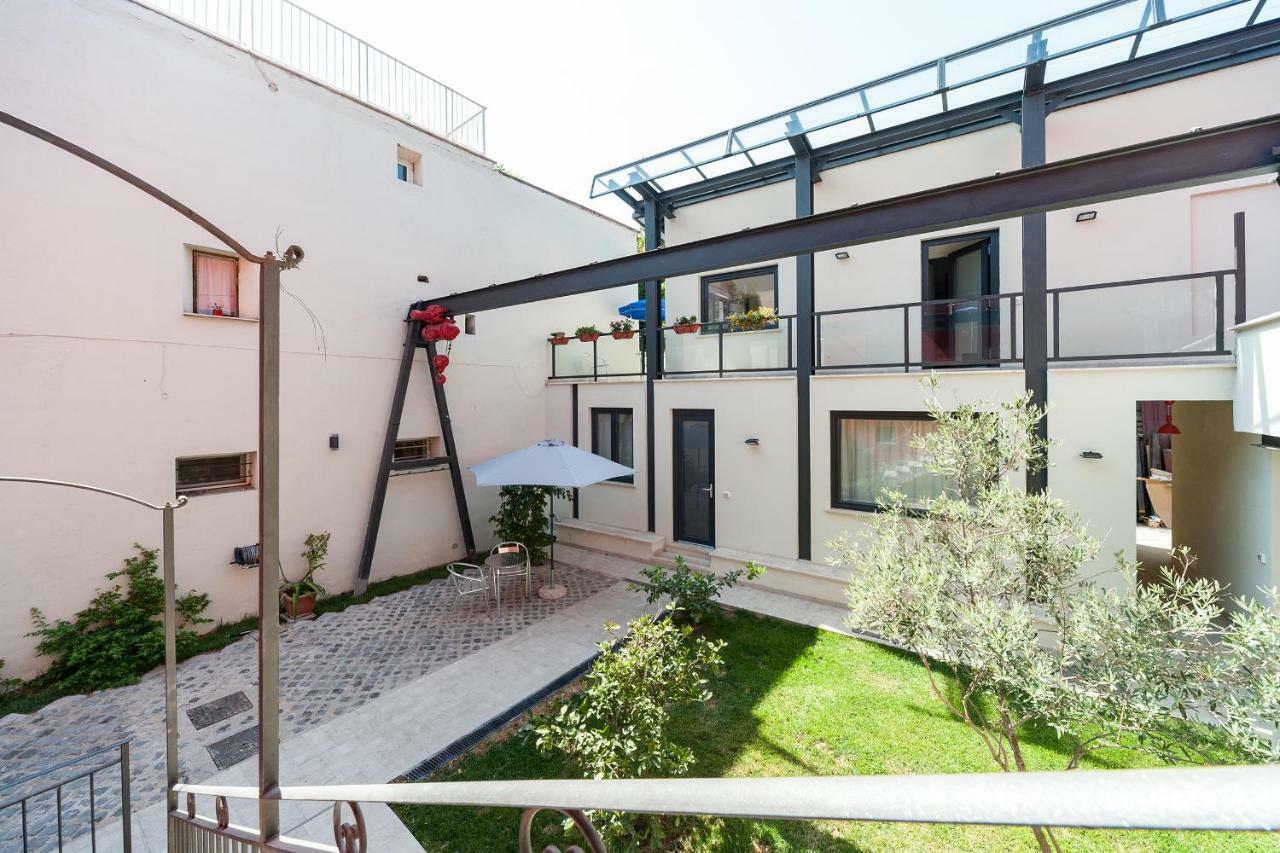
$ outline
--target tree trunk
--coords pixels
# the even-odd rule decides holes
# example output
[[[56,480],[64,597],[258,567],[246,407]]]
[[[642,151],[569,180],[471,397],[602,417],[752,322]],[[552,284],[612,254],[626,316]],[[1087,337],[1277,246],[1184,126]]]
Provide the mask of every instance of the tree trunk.
[[[1001,706],[1001,722],[1010,746],[1010,751],[1014,759],[1015,766],[1018,772],[1026,772],[1027,769],[1022,755],[1016,729],[1005,708]],[[1042,853],[1055,853],[1059,848],[1050,828],[1038,826],[1030,826],[1031,830]]]

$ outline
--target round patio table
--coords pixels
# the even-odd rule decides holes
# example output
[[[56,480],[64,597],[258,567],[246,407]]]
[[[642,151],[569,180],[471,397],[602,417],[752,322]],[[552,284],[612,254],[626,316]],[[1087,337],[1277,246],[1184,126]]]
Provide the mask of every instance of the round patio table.
[[[526,557],[523,551],[490,554],[484,561],[483,566],[492,573],[497,606],[501,610],[501,593],[500,581],[502,577],[511,577],[517,574],[510,569],[524,566],[526,562]],[[526,574],[522,570],[519,574]]]

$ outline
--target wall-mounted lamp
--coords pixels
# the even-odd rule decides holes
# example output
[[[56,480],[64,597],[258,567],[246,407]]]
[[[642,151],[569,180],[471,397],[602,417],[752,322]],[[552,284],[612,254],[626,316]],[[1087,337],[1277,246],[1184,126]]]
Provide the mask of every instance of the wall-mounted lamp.
[[[1080,457],[1087,459],[1102,459],[1104,455],[1100,452],[1091,450],[1087,450],[1080,453]]]
[[[1074,220],[1077,222],[1083,222],[1092,221],[1097,218],[1097,210],[1089,210],[1078,212]]]
[[[329,436],[329,445],[330,449],[335,450],[339,449],[339,434],[334,433]]]
[[[751,446],[759,446],[760,440],[754,437],[751,437],[746,439],[744,443]]]
[[[842,250],[835,252],[834,257],[839,260],[848,260],[850,256],[848,251]]]
[[[429,283],[429,277],[426,275],[418,275],[416,280],[420,283]]]

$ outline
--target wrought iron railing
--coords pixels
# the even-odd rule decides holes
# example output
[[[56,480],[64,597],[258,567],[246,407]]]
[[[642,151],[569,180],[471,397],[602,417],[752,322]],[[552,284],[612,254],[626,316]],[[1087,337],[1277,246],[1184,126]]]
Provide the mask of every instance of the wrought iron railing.
[[[553,810],[569,816],[582,832],[590,850],[602,853],[606,848],[588,819],[592,811],[776,820],[864,821],[1066,827],[1100,829],[1274,832],[1280,830],[1280,765],[1230,767],[966,774],[768,778],[706,778],[615,780],[525,780],[366,785],[286,786],[275,791],[274,800],[333,802],[334,847],[309,847],[334,851],[364,851],[369,843],[358,803],[383,803],[520,809],[519,850],[532,851],[531,822],[538,811]],[[243,839],[250,830],[228,824],[227,798],[257,799],[257,789],[183,784],[174,789],[188,795],[186,812],[171,812],[171,850],[178,853],[208,849],[192,845],[208,838]],[[215,796],[217,819],[196,816],[194,796]],[[355,823],[343,822],[343,802],[353,811]],[[270,849],[293,849],[290,839],[279,839]]]
[[[121,848],[127,853],[132,850],[130,780],[130,742],[123,739],[81,756],[66,760],[33,774],[13,781],[0,788],[0,848],[26,853],[54,849],[61,851],[69,835],[82,836],[85,828],[78,823],[67,826],[68,798],[87,798],[88,811],[86,817],[90,849],[97,851],[99,814],[102,797],[98,779],[99,774],[118,767],[118,806],[122,818],[120,822]],[[49,793],[53,795],[52,814],[47,801]],[[53,776],[57,781],[44,781]]]
[[[142,0],[145,4],[192,25],[215,34],[257,54],[438,135],[484,153],[486,145],[485,106],[287,0]]]

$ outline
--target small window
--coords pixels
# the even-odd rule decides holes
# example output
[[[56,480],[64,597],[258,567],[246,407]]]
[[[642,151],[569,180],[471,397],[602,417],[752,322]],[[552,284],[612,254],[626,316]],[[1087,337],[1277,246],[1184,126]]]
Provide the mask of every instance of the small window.
[[[633,415],[631,409],[592,408],[591,412],[592,422],[592,452],[628,467],[633,467]],[[634,483],[634,474],[610,479],[610,482]]]
[[[418,438],[400,439],[396,441],[393,452],[393,461],[423,461],[443,456],[442,440],[437,437],[429,437],[425,438]]]
[[[464,333],[468,335],[476,335],[476,318],[475,314],[464,314]]]
[[[176,460],[176,493],[191,496],[216,491],[253,488],[253,469],[254,453],[234,454],[180,458]]]
[[[421,154],[398,145],[397,152],[396,169],[395,173],[397,180],[414,185],[422,185],[421,162]]]
[[[701,279],[702,295],[702,319],[705,329],[710,332],[718,331],[731,315],[740,314],[763,307],[778,311],[778,284],[776,266],[707,276]],[[709,330],[706,324],[712,324]],[[729,331],[726,324],[724,330]]]
[[[239,316],[239,261],[236,257],[195,250],[192,254],[193,264],[193,311],[198,314],[235,317]]]
[[[920,452],[911,445],[914,437],[934,431],[936,424],[928,413],[905,412],[832,412],[831,487],[833,507],[869,511],[876,511],[883,490],[902,492],[908,507],[921,507],[926,500],[943,495],[946,480],[928,469]]]

